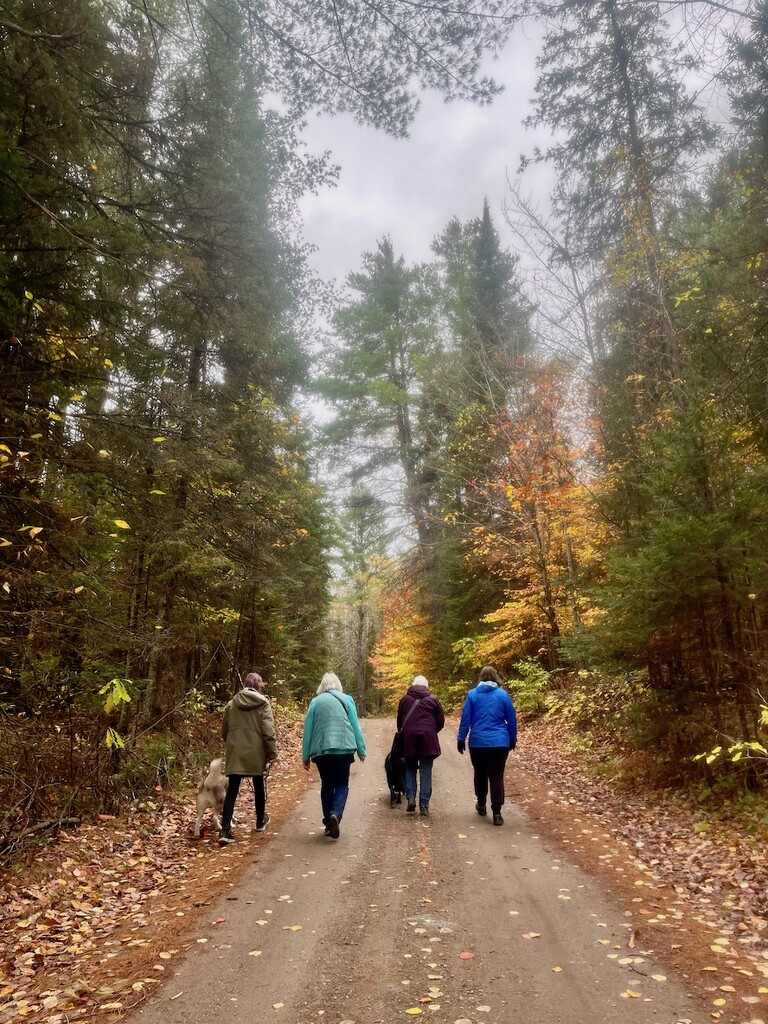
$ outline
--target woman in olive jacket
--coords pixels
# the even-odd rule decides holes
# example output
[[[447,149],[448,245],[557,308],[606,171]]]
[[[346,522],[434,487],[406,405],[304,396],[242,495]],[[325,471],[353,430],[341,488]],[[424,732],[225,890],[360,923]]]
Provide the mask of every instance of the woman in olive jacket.
[[[432,769],[434,760],[441,754],[438,733],[444,728],[445,716],[440,700],[429,691],[428,680],[422,675],[417,675],[399,704],[397,718],[397,729],[402,734],[405,769],[405,793],[407,802],[406,813],[415,813],[416,805],[417,771],[419,778],[419,800],[420,814],[425,817],[429,812],[429,804],[432,792]]]
[[[225,762],[225,774],[229,781],[223,808],[219,844],[225,845],[233,841],[231,826],[234,808],[242,779],[248,777],[252,778],[255,799],[256,831],[264,832],[270,819],[266,811],[266,790],[264,776],[266,766],[278,756],[273,714],[269,700],[263,692],[263,682],[259,673],[249,673],[246,677],[243,687],[225,707],[222,728],[222,736],[226,743]]]

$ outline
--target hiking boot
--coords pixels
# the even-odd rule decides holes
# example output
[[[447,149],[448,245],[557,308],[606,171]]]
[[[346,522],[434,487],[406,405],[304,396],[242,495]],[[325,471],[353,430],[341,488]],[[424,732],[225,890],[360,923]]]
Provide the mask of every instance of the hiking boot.
[[[424,805],[422,805],[419,812],[421,816],[429,816],[429,810],[428,806]]]
[[[493,824],[496,826],[500,826],[504,824],[504,820],[501,813],[493,813]]]
[[[416,805],[414,801],[409,800],[406,808],[406,812],[410,814],[415,813],[416,809]]]
[[[265,832],[270,821],[270,816],[266,812],[261,822],[257,821],[256,828],[256,832]]]
[[[218,840],[219,845],[223,847],[228,845],[234,842],[234,837],[232,834],[231,830],[221,830]]]
[[[330,814],[328,818],[328,833],[331,838],[338,839],[340,834],[340,825],[338,816],[335,814]]]
[[[487,810],[486,805],[478,802],[476,804],[476,809],[477,813],[481,816],[487,816]]]

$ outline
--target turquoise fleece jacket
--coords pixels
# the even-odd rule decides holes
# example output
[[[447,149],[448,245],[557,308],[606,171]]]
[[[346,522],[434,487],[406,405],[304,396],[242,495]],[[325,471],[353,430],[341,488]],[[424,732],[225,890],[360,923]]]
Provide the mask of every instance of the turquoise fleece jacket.
[[[310,703],[304,723],[302,760],[306,761],[325,754],[357,754],[363,758],[367,754],[365,742],[353,698],[346,694],[336,691],[327,691],[316,696]]]

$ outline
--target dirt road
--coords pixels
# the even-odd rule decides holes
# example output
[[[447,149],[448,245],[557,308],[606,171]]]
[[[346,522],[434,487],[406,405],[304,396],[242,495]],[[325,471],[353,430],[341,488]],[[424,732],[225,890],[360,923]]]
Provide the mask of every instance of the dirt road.
[[[436,762],[430,818],[406,815],[404,806],[390,810],[382,765],[391,737],[391,722],[364,722],[369,751],[365,764],[353,766],[351,791],[338,842],[324,837],[320,817],[319,788],[316,784],[297,805],[290,820],[266,838],[242,831],[238,842],[252,844],[256,861],[229,895],[210,911],[210,926],[200,932],[192,952],[153,1000],[130,1018],[132,1024],[207,1024],[273,1021],[294,1024],[385,1024],[421,1017],[451,1024],[644,1024],[706,1021],[710,1015],[640,943],[629,949],[630,924],[594,881],[566,861],[563,852],[539,837],[515,800],[515,766],[512,754],[504,827],[475,814],[469,758],[457,755],[453,733],[443,733],[443,756]],[[218,870],[232,852],[210,850]]]

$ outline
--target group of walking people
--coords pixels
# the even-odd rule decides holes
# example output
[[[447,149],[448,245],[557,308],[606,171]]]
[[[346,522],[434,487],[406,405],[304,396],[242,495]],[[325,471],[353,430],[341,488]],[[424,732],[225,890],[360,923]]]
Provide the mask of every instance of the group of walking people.
[[[308,708],[303,727],[302,762],[308,772],[314,762],[319,773],[322,820],[326,835],[337,840],[349,790],[350,769],[356,755],[362,763],[367,755],[365,740],[353,697],[345,693],[337,675],[326,672]],[[517,745],[517,723],[514,705],[493,665],[482,668],[476,687],[470,690],[464,703],[457,735],[457,751],[463,755],[468,746],[474,777],[475,809],[480,816],[487,816],[489,797],[493,825],[503,825],[504,771],[509,751]],[[257,831],[264,831],[268,823],[265,779],[272,761],[278,756],[272,710],[260,674],[249,673],[241,689],[225,707],[222,732],[226,744],[225,770],[228,780],[219,840],[222,845],[232,841],[232,815],[242,779],[250,776],[253,780]],[[397,714],[397,732],[402,744],[407,814],[416,814],[417,800],[420,815],[429,816],[434,761],[442,753],[438,736],[445,724],[444,709],[423,675],[417,675],[400,701]]]

